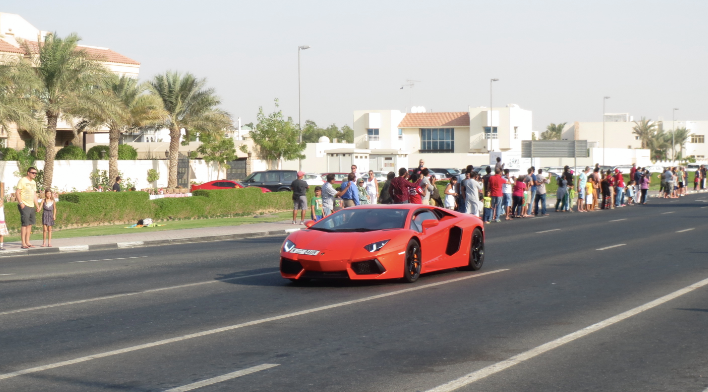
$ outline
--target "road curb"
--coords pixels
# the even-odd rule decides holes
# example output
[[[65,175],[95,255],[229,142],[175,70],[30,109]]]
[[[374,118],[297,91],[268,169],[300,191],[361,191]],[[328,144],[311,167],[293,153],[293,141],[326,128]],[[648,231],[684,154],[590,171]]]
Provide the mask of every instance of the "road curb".
[[[34,255],[56,253],[62,253],[88,251],[117,249],[122,248],[148,247],[203,242],[212,242],[234,240],[263,237],[268,236],[285,235],[301,229],[299,228],[287,229],[223,235],[218,235],[184,238],[168,239],[145,241],[122,242],[91,245],[84,245],[44,248],[20,249],[7,250],[0,252],[0,258],[24,255]]]

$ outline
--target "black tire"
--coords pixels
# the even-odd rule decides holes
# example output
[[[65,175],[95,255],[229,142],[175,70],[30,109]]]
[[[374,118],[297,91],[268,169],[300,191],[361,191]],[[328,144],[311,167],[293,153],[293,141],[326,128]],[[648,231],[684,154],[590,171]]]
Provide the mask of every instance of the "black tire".
[[[417,240],[411,239],[407,246],[404,261],[404,265],[403,280],[408,283],[413,283],[419,278],[422,265],[422,254],[420,245]]]
[[[480,270],[484,262],[484,237],[482,232],[480,228],[475,228],[472,235],[469,251],[469,264],[463,269],[474,271]]]

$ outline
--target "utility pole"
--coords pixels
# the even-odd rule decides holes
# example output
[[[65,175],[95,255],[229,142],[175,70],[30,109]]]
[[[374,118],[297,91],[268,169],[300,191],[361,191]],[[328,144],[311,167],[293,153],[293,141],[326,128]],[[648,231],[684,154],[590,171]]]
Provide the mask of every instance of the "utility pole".
[[[609,96],[605,96],[603,100],[603,113],[602,117],[603,127],[603,135],[602,144],[603,148],[602,163],[603,167],[605,164],[605,110],[605,104],[606,100],[610,98]]]
[[[672,161],[675,161],[675,140],[674,136],[675,130],[675,111],[680,110],[677,108],[673,108],[672,115]]]
[[[298,47],[298,115],[299,137],[299,143],[302,144],[302,137],[301,116],[301,89],[300,66],[300,51],[305,50],[311,47],[307,45],[303,45]],[[303,170],[302,169],[302,159],[298,157],[299,171]]]
[[[489,138],[487,144],[487,151],[491,151],[492,142],[493,126],[493,87],[492,89],[493,82],[499,81],[499,79],[497,78],[493,78],[491,79],[490,80],[490,94],[489,125],[490,129]]]

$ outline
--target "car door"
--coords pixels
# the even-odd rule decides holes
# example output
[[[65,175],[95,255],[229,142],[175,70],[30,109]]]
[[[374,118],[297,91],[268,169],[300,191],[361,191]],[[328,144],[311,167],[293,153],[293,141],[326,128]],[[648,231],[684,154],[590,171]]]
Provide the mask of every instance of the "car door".
[[[281,189],[283,188],[287,188],[288,190],[292,190],[291,187],[292,182],[296,180],[297,178],[297,172],[291,171],[282,171],[281,174],[282,180],[282,184]]]
[[[263,173],[264,175],[263,187],[272,191],[278,191],[281,186],[282,186],[282,182],[280,176],[280,171],[268,171]]]
[[[417,232],[421,242],[421,246],[423,265],[423,271],[431,271],[446,268],[445,263],[447,256],[445,252],[448,238],[448,230],[446,225],[439,224],[438,226],[423,230],[422,223],[428,220],[434,220],[440,223],[438,217],[429,209],[423,209],[415,212],[410,225],[410,229]]]
[[[261,187],[263,186],[264,178],[265,177],[263,172],[254,172],[243,182],[245,186],[249,187],[252,186],[256,186]]]

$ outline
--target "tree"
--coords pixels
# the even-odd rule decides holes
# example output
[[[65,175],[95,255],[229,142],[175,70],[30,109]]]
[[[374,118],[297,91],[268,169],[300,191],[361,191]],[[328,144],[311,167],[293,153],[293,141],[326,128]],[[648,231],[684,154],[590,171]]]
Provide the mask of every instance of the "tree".
[[[25,56],[18,64],[21,74],[29,77],[33,86],[32,95],[36,102],[38,111],[44,115],[45,127],[34,135],[45,147],[44,188],[51,188],[53,177],[57,124],[60,117],[70,122],[75,118],[88,118],[105,117],[106,113],[116,109],[115,103],[106,91],[95,86],[103,86],[110,73],[97,59],[89,56],[88,52],[77,47],[80,38],[73,33],[63,39],[54,34],[47,34],[43,42],[34,43],[20,39],[20,44]]]
[[[354,130],[350,127],[347,125],[345,125],[341,127],[342,139],[348,143],[353,143],[354,141]]]
[[[298,128],[293,122],[291,118],[285,119],[279,108],[278,100],[276,97],[275,102],[275,111],[266,116],[261,106],[257,118],[257,126],[250,132],[250,136],[259,150],[259,156],[264,159],[269,161],[292,160],[305,157],[302,153],[306,146],[305,142],[299,143],[299,133]]]
[[[236,159],[236,149],[232,138],[220,137],[216,135],[204,134],[200,138],[202,144],[196,149],[203,157],[204,161],[208,163],[213,162],[217,164],[217,177],[219,177],[222,167],[225,169],[224,178],[226,177],[226,170],[231,167],[226,163]]]
[[[650,149],[652,158],[656,161],[657,160],[663,160],[667,159],[667,150],[671,148],[671,134],[667,133],[663,130],[661,130],[653,133],[647,143],[646,148]]]
[[[5,57],[0,59],[0,128],[4,129],[9,132],[10,124],[15,123],[19,129],[29,130],[30,134],[34,134],[41,131],[41,124],[38,118],[32,111],[37,108],[37,103],[30,94],[34,87],[35,79],[28,74],[21,72],[17,65],[20,59],[16,57]]]
[[[155,76],[150,83],[150,91],[162,100],[166,114],[164,126],[168,128],[170,136],[169,159],[168,188],[177,187],[177,169],[181,130],[185,130],[185,140],[189,140],[190,132],[198,132],[202,134],[221,132],[232,126],[231,116],[226,112],[218,108],[221,102],[214,89],[206,87],[206,79],[198,79],[190,73],[182,74],[175,72],[169,71],[164,74]]]
[[[543,140],[560,140],[562,133],[564,127],[565,127],[566,123],[562,123],[556,124],[552,123],[547,126],[546,130],[539,136]]]
[[[115,179],[118,175],[119,143],[121,133],[138,128],[159,123],[164,121],[166,114],[163,103],[157,95],[145,93],[149,90],[149,84],[139,82],[131,77],[123,76],[115,76],[108,79],[107,84],[108,89],[113,93],[122,109],[106,120],[109,130],[109,177]]]
[[[303,142],[308,143],[317,143],[322,136],[327,136],[332,142],[335,139],[342,141],[353,142],[353,130],[345,124],[340,131],[336,124],[332,124],[326,128],[320,128],[313,120],[307,120],[303,128]]]
[[[673,146],[674,152],[677,145],[679,147],[679,158],[683,158],[683,149],[690,138],[691,134],[692,136],[691,131],[684,127],[680,127],[676,129],[675,128],[673,137],[674,147]]]
[[[649,145],[653,143],[652,140],[657,131],[657,123],[643,117],[639,122],[634,121],[634,125],[632,133],[637,136],[641,142],[641,148],[644,149],[649,148]]]

